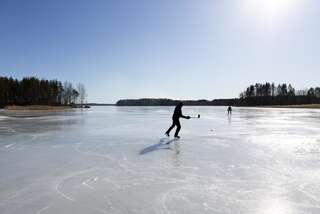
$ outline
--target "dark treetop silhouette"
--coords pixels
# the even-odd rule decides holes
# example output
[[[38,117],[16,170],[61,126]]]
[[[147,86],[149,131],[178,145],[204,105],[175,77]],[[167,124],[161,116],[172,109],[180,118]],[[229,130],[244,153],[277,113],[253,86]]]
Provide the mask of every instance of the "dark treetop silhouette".
[[[177,126],[176,131],[174,137],[179,138],[180,138],[179,135],[178,135],[181,128],[180,121],[179,122],[180,117],[187,119],[190,119],[190,116],[185,116],[182,114],[182,110],[183,104],[181,101],[175,108],[174,113],[172,117],[173,122],[172,124],[166,132],[165,134],[168,136],[169,136],[171,130],[176,126]]]

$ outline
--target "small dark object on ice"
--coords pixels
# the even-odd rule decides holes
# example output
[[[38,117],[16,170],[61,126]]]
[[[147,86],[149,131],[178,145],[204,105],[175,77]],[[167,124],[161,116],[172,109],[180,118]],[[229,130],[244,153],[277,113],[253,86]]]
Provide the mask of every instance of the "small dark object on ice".
[[[200,119],[200,114],[198,114],[197,117],[190,117],[188,118],[193,118]]]

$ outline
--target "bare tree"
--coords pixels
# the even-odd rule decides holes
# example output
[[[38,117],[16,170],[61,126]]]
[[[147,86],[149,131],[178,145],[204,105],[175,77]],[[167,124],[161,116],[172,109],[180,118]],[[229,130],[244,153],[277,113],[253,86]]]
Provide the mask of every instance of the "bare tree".
[[[72,97],[73,87],[71,82],[65,81],[63,85],[64,92],[63,93],[63,97],[64,105],[69,105],[72,101]]]
[[[301,96],[307,96],[308,92],[308,89],[300,89],[302,90],[298,90],[296,94],[296,95]]]
[[[72,103],[75,104],[77,99],[79,95],[78,91],[76,89],[72,89]]]
[[[312,87],[308,90],[307,95],[312,97],[315,96],[315,89]]]
[[[315,96],[318,98],[320,98],[320,87],[316,87],[315,90]]]
[[[275,85],[273,82],[271,85],[271,96],[273,97],[277,94],[275,93],[276,91]]]
[[[288,86],[288,95],[291,96],[295,96],[295,90],[290,83]]]
[[[85,101],[87,96],[86,91],[86,89],[84,85],[85,84],[79,83],[77,85],[77,90],[79,94],[79,102],[81,106],[82,107]]]

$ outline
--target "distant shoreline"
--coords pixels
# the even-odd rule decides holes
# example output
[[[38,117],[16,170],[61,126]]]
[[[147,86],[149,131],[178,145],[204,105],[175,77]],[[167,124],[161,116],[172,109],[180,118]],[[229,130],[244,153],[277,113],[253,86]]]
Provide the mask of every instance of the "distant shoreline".
[[[245,107],[268,108],[299,108],[320,109],[320,99],[313,97],[305,97],[301,96],[285,97],[278,96],[276,97],[255,97],[244,99],[233,98],[233,99],[198,100],[175,100],[163,98],[153,98],[131,99],[127,99],[119,100],[116,104],[116,106],[176,106],[179,102],[183,102],[185,106],[228,106]]]
[[[12,106],[7,106],[3,109],[6,111],[13,112],[38,111],[68,111],[73,110],[73,108],[69,106],[60,106],[42,105],[24,105],[26,106],[10,105]]]
[[[115,106],[116,104],[101,103],[100,103],[87,103],[88,106]]]

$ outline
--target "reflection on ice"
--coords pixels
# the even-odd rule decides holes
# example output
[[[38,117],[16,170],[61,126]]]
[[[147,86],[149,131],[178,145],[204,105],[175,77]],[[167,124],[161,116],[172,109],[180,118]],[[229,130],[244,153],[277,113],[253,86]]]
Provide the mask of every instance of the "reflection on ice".
[[[221,107],[184,107],[184,112],[194,115],[201,114],[201,119],[182,121],[181,139],[177,141],[163,137],[163,133],[170,123],[171,107],[98,107],[82,112],[69,112],[65,114],[43,115],[36,117],[14,117],[0,116],[0,213],[161,213],[271,213],[279,214],[288,213],[320,213],[319,159],[320,145],[319,111],[314,110],[235,108],[231,118],[226,115],[226,109]]]

